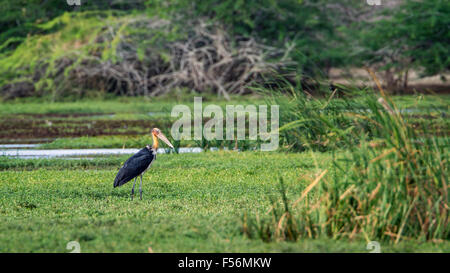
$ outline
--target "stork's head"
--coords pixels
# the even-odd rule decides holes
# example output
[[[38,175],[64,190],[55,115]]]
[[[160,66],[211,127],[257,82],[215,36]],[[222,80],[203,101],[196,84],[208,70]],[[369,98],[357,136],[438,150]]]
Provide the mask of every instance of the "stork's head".
[[[174,148],[173,146],[163,133],[162,133],[160,129],[156,128],[153,128],[151,132],[153,136],[154,141],[154,143],[156,138],[156,147],[157,145],[157,138],[161,139],[162,141],[166,143],[169,147]],[[154,144],[155,146],[155,143]]]

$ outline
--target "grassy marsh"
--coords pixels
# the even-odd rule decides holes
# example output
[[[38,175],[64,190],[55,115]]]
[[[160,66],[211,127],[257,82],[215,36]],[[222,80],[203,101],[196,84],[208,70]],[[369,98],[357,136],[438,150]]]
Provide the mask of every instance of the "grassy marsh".
[[[243,211],[265,212],[271,207],[267,195],[278,193],[278,175],[285,177],[289,197],[297,196],[308,184],[307,180],[315,176],[317,167],[323,168],[330,163],[331,155],[322,153],[282,154],[277,153],[229,152],[216,152],[199,154],[160,155],[149,173],[144,176],[144,200],[129,201],[131,183],[113,190],[112,182],[120,162],[125,158],[111,159],[110,163],[101,166],[92,161],[92,168],[83,169],[67,167],[67,160],[60,159],[48,160],[47,166],[37,166],[26,171],[17,166],[0,172],[0,252],[66,252],[66,243],[75,240],[80,242],[82,252],[148,252],[150,247],[153,252],[175,252],[184,251],[203,252],[226,251],[319,252],[366,252],[366,241],[357,241],[321,239],[311,240],[306,239],[295,242],[266,242],[248,239],[241,231]],[[382,251],[450,251],[449,243],[422,243],[404,242],[395,246],[382,244]]]
[[[303,236],[292,243],[281,239],[267,242],[247,236],[244,230],[244,214],[266,216],[273,205],[273,200],[279,197],[279,178],[283,177],[288,200],[295,200],[324,169],[330,169],[334,158],[351,158],[352,150],[334,147],[333,151],[315,152],[308,150],[298,153],[280,151],[273,153],[223,151],[194,154],[162,154],[144,177],[144,200],[128,200],[132,183],[117,189],[112,189],[112,182],[118,169],[129,156],[96,157],[81,159],[19,159],[0,157],[0,252],[66,252],[67,241],[79,240],[83,252],[148,252],[150,247],[153,252],[169,252],[192,251],[197,252],[222,251],[325,252],[366,252],[366,240],[360,237],[335,240],[320,235],[313,239]],[[0,104],[1,119],[4,123],[12,117],[31,121],[29,130],[34,131],[50,122],[54,125],[60,124],[63,132],[71,127],[66,124],[88,124],[92,122],[117,121],[128,123],[142,120],[146,122],[130,135],[131,128],[123,128],[125,135],[109,134],[104,131],[98,134],[66,137],[56,136],[42,148],[100,148],[115,147],[138,148],[152,141],[146,134],[150,123],[156,120],[167,122],[171,108],[175,103],[162,100],[144,101],[139,98],[129,98],[101,102],[93,101],[46,103],[25,100]],[[393,97],[399,108],[414,108],[414,112],[404,112],[405,119],[409,122],[428,122],[448,130],[448,96],[428,96]],[[449,240],[418,240],[411,238],[395,244],[381,242],[382,252],[449,252]],[[225,102],[208,101],[223,106],[227,104],[264,103],[263,100],[248,100]],[[312,191],[308,198],[312,205],[320,199],[320,192]],[[332,192],[333,180],[321,189]],[[158,116],[146,115],[153,111],[162,113]],[[338,193],[345,192],[346,187],[339,187]],[[185,142],[181,146],[198,144]],[[351,206],[351,202],[338,204]],[[363,162],[372,158],[362,157]],[[445,130],[440,133],[445,136]],[[357,176],[363,176],[352,171]]]

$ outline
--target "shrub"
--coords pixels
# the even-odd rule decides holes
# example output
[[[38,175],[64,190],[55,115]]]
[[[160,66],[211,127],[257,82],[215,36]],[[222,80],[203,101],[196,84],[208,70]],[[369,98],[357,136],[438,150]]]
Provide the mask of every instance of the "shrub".
[[[178,87],[185,88],[199,92],[219,94],[228,99],[230,93],[242,94],[248,91],[247,86],[256,81],[261,80],[263,75],[271,74],[289,63],[288,59],[277,61],[283,54],[282,50],[265,47],[251,39],[233,39],[219,25],[193,21],[187,22],[182,26],[161,19],[151,18],[142,14],[124,15],[119,12],[92,12],[67,13],[47,23],[41,25],[42,30],[58,27],[58,31],[45,35],[28,37],[14,52],[5,53],[0,61],[0,78],[1,94],[12,98],[14,94],[28,94],[33,92],[37,95],[51,95],[54,100],[69,95],[81,97],[94,90],[119,95],[139,95],[152,96],[164,94]],[[15,90],[26,86],[30,90]]]

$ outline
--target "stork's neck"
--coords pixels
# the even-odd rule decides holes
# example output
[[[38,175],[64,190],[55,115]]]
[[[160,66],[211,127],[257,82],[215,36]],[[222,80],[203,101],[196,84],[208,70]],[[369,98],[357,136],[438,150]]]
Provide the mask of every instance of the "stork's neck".
[[[152,148],[156,151],[158,147],[159,143],[158,142],[158,138],[153,134],[152,133],[153,143]]]

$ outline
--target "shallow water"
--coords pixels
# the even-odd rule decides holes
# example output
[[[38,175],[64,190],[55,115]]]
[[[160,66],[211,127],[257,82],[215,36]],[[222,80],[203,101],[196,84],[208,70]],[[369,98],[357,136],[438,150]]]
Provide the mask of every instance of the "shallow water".
[[[39,144],[0,144],[0,148],[6,149],[23,148],[33,148],[38,147],[41,145]]]
[[[9,148],[7,149],[0,149],[0,156],[6,156],[10,157],[27,159],[32,158],[39,158],[74,157],[80,158],[82,156],[103,156],[129,154],[133,154],[139,151],[141,149],[123,149],[119,148],[91,149],[19,149],[25,147],[38,147],[38,144],[33,144],[33,146],[19,146],[25,144],[14,144],[14,148],[13,146],[8,144],[10,146],[2,145],[1,144],[0,148]],[[179,147],[179,153],[198,153],[203,152],[202,148],[198,147]],[[170,150],[162,148],[160,148],[156,151],[160,154],[166,153]],[[209,150],[213,151],[218,150],[217,148],[212,148]]]

